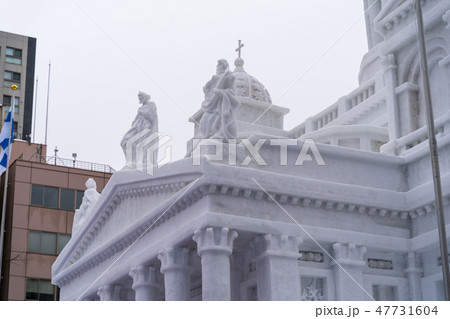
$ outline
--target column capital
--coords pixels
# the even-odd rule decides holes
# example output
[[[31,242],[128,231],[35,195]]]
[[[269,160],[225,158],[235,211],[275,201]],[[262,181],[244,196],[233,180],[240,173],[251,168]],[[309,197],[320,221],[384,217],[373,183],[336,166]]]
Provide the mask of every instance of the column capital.
[[[363,266],[366,264],[363,258],[367,250],[367,248],[363,246],[358,246],[353,243],[334,243],[333,246],[334,254],[334,258],[337,263],[355,266]]]
[[[299,249],[303,239],[299,237],[295,237],[286,235],[274,234],[265,234],[256,236],[254,240],[249,244],[255,250],[257,258],[263,257],[267,255],[275,255],[283,257],[299,258],[300,256]]]
[[[223,252],[229,255],[232,253],[233,247],[233,242],[238,236],[237,232],[229,229],[225,227],[208,227],[203,229],[195,231],[193,236],[193,240],[197,243],[197,252],[201,257],[203,252],[210,251]]]
[[[256,265],[257,286],[258,300],[277,300],[281,301],[294,300],[300,300],[300,280],[298,259],[300,256],[299,249],[303,238],[277,234],[265,234],[256,236],[250,245],[254,250],[256,255],[255,261]]]
[[[130,277],[132,277],[133,281],[132,289],[135,289],[144,286],[150,287],[151,286],[157,287],[161,286],[157,283],[156,270],[156,268],[152,266],[144,265],[139,265],[141,266],[134,267],[131,269],[129,273]]]
[[[190,266],[190,251],[188,248],[172,247],[159,251],[158,257],[161,261],[161,267],[160,271],[164,274],[165,300],[168,301],[183,301],[190,300],[190,287],[191,289],[190,277],[192,269]]]
[[[188,248],[170,247],[162,250],[158,253],[158,258],[161,262],[161,267],[160,271],[164,274],[166,271],[182,269],[187,270],[191,270],[190,264],[189,262],[190,252]]]
[[[97,294],[100,298],[101,301],[116,301],[120,300],[120,293],[122,286],[117,284],[105,284],[98,289]]]

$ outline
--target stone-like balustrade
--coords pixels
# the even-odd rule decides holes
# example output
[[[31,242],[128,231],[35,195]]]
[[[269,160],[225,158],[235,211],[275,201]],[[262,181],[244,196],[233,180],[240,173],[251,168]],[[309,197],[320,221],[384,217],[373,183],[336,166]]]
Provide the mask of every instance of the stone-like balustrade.
[[[368,83],[369,84],[358,89],[349,95],[346,99],[350,101],[351,108],[353,108],[361,103],[371,96],[375,93],[375,85],[372,81]]]
[[[376,80],[372,79],[347,95],[343,97],[320,113],[308,119],[304,122],[294,128],[289,132],[289,136],[293,138],[298,138],[304,134],[320,129],[324,127],[338,118],[348,111],[356,107],[368,99],[375,94],[375,84]]]
[[[399,155],[403,155],[417,146],[423,142],[428,140],[428,133],[427,128],[428,127],[424,126],[404,136],[397,139],[391,141],[382,146],[381,147],[380,152],[383,154]],[[447,134],[450,130],[450,112],[445,115],[435,120],[435,134]]]

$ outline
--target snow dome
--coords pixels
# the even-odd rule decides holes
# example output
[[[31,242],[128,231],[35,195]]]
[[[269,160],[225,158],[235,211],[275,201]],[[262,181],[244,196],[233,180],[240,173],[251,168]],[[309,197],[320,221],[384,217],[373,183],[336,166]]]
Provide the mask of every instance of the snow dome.
[[[233,73],[236,78],[236,93],[238,96],[245,97],[264,102],[268,103],[272,103],[269,93],[263,84],[255,78],[247,73],[243,67],[245,61],[241,58],[237,58],[234,63],[236,67]]]

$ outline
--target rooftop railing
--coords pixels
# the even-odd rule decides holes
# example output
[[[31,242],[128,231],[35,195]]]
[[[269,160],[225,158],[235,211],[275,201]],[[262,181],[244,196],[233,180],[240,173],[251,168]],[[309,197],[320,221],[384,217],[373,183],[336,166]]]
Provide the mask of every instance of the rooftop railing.
[[[294,128],[290,132],[290,137],[297,138],[306,133],[320,129],[324,127],[335,120],[346,112],[358,106],[375,94],[375,83],[376,79],[372,79],[356,89],[319,113],[311,117],[304,122]]]
[[[424,126],[408,134],[397,139],[391,141],[382,146],[380,151],[384,154],[400,155],[404,155],[415,147],[419,145],[428,140],[428,131],[426,126]],[[447,135],[450,128],[450,112],[445,115],[435,120],[435,135],[446,133]]]
[[[107,173],[114,173],[115,171],[111,166],[103,164],[81,161],[72,159],[68,159],[62,158],[55,156],[43,156],[37,153],[38,154],[23,154],[18,158],[22,160],[59,166],[88,170]]]

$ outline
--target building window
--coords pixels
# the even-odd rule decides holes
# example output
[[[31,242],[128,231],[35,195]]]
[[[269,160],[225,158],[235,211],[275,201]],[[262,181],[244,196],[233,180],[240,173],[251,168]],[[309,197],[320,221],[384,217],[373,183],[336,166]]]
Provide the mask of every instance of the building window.
[[[56,255],[57,251],[57,234],[55,233],[30,230],[28,236],[28,252],[47,254],[52,255]]]
[[[77,193],[76,200],[76,209],[79,209],[81,205],[84,194],[84,191],[77,190],[76,193]]]
[[[44,186],[40,185],[36,185],[32,184],[31,204],[41,206],[52,208],[57,208],[58,206],[59,189],[56,187]]]
[[[20,82],[21,76],[21,74],[16,72],[9,71],[5,71],[4,74],[4,79],[7,80],[16,81]]]
[[[16,64],[21,65],[22,63],[22,51],[21,49],[17,49],[8,47],[6,49],[6,54],[5,61],[8,63]]]
[[[29,230],[28,235],[28,252],[55,255],[59,254],[67,244],[71,238],[71,234],[63,234],[48,232],[39,231],[33,230]]]
[[[31,194],[31,204],[33,205],[42,206],[50,208],[55,208],[69,211],[73,211],[80,207],[81,203],[84,193],[84,191],[70,189],[64,188],[60,188],[48,186],[38,185],[33,184]]]
[[[9,112],[12,102],[12,96],[8,95],[3,95],[3,100],[2,104],[5,108],[6,111]],[[15,114],[18,114],[19,112],[19,107],[20,99],[19,97],[15,97],[14,99],[15,103],[14,102],[15,108]]]
[[[38,185],[34,185],[33,183],[32,187],[31,198],[31,203],[32,205],[36,205],[43,206],[43,200],[44,186]]]
[[[8,95],[3,95],[3,103],[2,101],[3,106],[11,106],[12,102],[12,96]],[[15,97],[14,102],[15,100],[15,106],[18,107],[20,103],[20,99],[19,97]]]
[[[75,202],[75,190],[63,188],[61,188],[60,204],[60,208],[66,210],[74,210]]]
[[[17,114],[19,113],[19,106],[15,105],[14,109],[14,113]],[[12,106],[5,106],[6,113],[7,112],[9,112],[11,107]]]
[[[54,187],[44,186],[44,191],[43,206],[51,208],[58,208],[58,204],[59,190],[57,187]]]
[[[4,74],[4,86],[9,87],[10,87],[14,84],[18,86],[20,89],[20,82],[21,74],[16,72],[9,71],[5,71]]]
[[[27,278],[26,289],[26,300],[52,301],[56,300],[56,286],[52,285],[50,280],[45,279],[41,279]]]
[[[58,255],[60,254],[63,249],[67,244],[71,238],[71,235],[67,234],[58,234],[58,252],[57,250]]]

